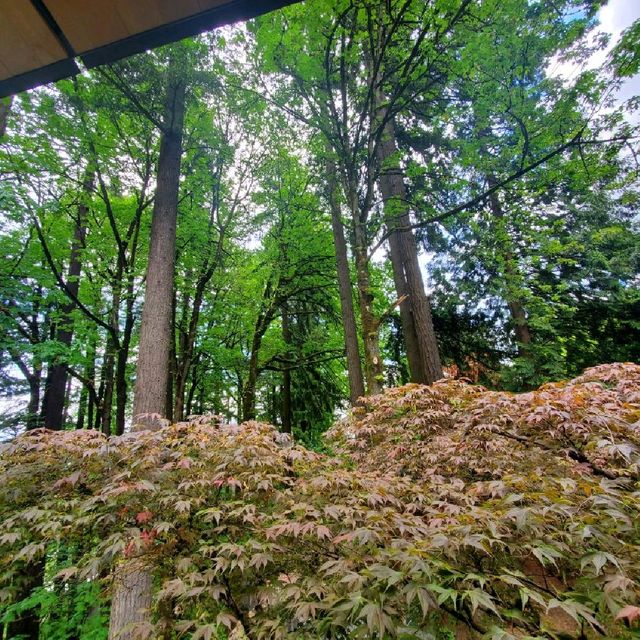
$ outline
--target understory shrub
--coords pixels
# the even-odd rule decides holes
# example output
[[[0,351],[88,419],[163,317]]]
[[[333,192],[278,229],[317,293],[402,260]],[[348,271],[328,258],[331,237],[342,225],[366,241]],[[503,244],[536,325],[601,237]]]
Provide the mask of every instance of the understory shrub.
[[[58,628],[55,637],[104,637],[114,565],[141,557],[155,569],[154,626],[140,631],[151,638],[496,638],[638,638],[640,579],[640,430],[640,365],[616,364],[592,368],[571,382],[548,384],[525,395],[496,392],[450,379],[426,387],[410,384],[367,399],[326,435],[331,456],[308,451],[266,424],[227,425],[211,416],[110,439],[93,430],[56,432],[35,430],[3,446],[0,455],[0,616],[6,625],[32,606],[53,626],[56,609],[69,611],[66,631]]]

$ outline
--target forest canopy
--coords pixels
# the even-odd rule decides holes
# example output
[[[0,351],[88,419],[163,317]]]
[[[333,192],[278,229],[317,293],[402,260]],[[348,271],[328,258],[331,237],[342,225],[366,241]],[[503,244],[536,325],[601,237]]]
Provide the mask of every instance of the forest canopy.
[[[612,37],[597,24],[606,3],[588,0],[307,0],[251,20],[148,52],[0,101],[0,612],[1,639],[266,638],[545,638],[638,637],[638,451],[640,331],[639,97],[628,95],[639,70],[639,22]]]

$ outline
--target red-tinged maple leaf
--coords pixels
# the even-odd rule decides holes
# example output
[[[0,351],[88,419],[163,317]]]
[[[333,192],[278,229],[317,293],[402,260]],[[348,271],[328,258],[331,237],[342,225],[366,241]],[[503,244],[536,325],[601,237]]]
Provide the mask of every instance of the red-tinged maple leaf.
[[[630,626],[635,622],[640,620],[640,607],[632,605],[627,605],[620,610],[617,614],[614,620],[622,620],[626,621]]]
[[[148,545],[152,544],[156,536],[156,531],[154,530],[150,530],[152,531],[143,531],[140,536],[142,541],[143,541],[144,545],[148,546]]]
[[[147,510],[140,512],[136,515],[136,520],[138,524],[143,524],[147,523],[152,519],[153,515],[151,511]]]

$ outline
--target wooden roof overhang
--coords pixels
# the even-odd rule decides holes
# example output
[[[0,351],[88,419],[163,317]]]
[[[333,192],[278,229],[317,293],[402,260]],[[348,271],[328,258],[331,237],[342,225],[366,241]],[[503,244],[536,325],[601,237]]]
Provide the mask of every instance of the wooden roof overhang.
[[[297,0],[0,0],[0,98],[43,84],[74,75],[79,71],[74,58],[79,57],[88,69],[224,25],[251,18],[292,3]]]

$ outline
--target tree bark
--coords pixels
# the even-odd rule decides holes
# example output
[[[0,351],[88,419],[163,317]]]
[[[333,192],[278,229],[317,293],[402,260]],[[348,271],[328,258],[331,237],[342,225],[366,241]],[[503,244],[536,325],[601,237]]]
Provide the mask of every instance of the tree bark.
[[[285,433],[292,433],[292,404],[291,381],[291,370],[286,364],[282,374],[282,420],[281,431]],[[281,308],[282,318],[282,337],[287,349],[286,359],[289,363],[290,347],[292,340],[289,315],[286,300]]]
[[[101,384],[103,392],[101,398],[100,409],[98,413],[99,429],[107,436],[111,435],[111,427],[113,411],[113,401],[115,378],[114,380],[115,360],[115,348],[113,344],[111,336],[108,336],[101,375]]]
[[[77,421],[76,424],[76,429],[83,429],[86,423],[91,429],[92,425],[92,396],[89,392],[87,385],[83,385],[80,395]],[[97,338],[95,333],[90,339],[86,355],[86,361],[83,374],[87,382],[92,385],[95,383],[95,369],[96,347]]]
[[[135,626],[149,624],[151,619],[152,593],[152,574],[142,558],[126,559],[116,568],[114,578],[113,595],[111,605],[109,632],[108,636],[109,640],[136,640],[138,636]]]
[[[372,395],[382,392],[383,372],[383,366],[379,344],[379,323],[374,314],[372,306],[373,298],[370,281],[368,263],[368,245],[365,226],[360,220],[356,218],[354,231],[356,276],[359,300],[359,305],[364,347],[365,363],[365,376],[367,384],[367,394]]]
[[[376,151],[379,168],[378,182],[384,203],[386,225],[392,233],[389,238],[390,254],[396,291],[399,298],[407,296],[399,306],[403,333],[412,382],[429,384],[441,378],[443,374],[431,312],[430,302],[425,290],[418,258],[418,252],[413,232],[408,228],[411,222],[408,210],[406,188],[402,171],[397,158],[397,149],[394,123],[381,105],[381,97],[377,91],[377,117],[382,127],[381,135]]]
[[[157,186],[153,211],[150,247],[147,271],[145,300],[143,308],[133,408],[134,420],[141,429],[152,427],[151,422],[139,418],[141,414],[165,414],[171,343],[171,328],[178,196],[185,103],[185,82],[174,69],[167,88],[158,166]]]
[[[46,378],[43,405],[43,422],[45,427],[54,430],[60,430],[63,426],[63,417],[68,375],[66,363],[62,362],[57,362],[50,367]],[[84,200],[77,206],[77,216],[71,248],[67,283],[67,287],[75,299],[78,295],[82,267],[81,254],[85,242],[87,219],[89,209],[87,204]],[[73,339],[73,312],[76,304],[70,301],[63,306],[60,320],[55,339],[66,347],[70,347]],[[95,169],[91,167],[87,169],[83,185],[83,198],[87,199],[93,191]]]
[[[6,127],[11,106],[13,97],[11,96],[4,98],[0,98],[0,140],[3,138],[6,131]]]
[[[351,405],[356,404],[359,398],[365,395],[364,384],[353,301],[353,294],[349,270],[347,248],[336,190],[337,186],[335,177],[336,167],[332,162],[327,162],[326,171],[327,193],[331,214],[332,227],[336,256],[336,265],[344,336]]]
[[[256,417],[256,388],[258,376],[260,372],[258,367],[259,357],[259,352],[262,344],[262,340],[274,317],[275,311],[274,288],[270,279],[266,284],[263,296],[263,306],[259,313],[254,329],[248,366],[247,380],[244,385],[242,395],[242,421],[254,420]]]
[[[32,374],[28,379],[29,389],[30,390],[28,407],[27,412],[27,430],[31,430],[40,426],[39,409],[41,385],[41,365],[38,364],[34,366],[34,370]]]
[[[134,430],[158,429],[157,421],[139,417],[143,414],[165,415],[171,348],[177,212],[186,91],[185,82],[176,63],[173,59],[169,66],[159,153],[156,191],[152,219],[150,246],[146,278],[146,289],[142,316],[133,408]],[[136,636],[129,629],[132,624],[151,624],[152,573],[143,558],[125,559],[116,569],[108,640],[133,640]]]

